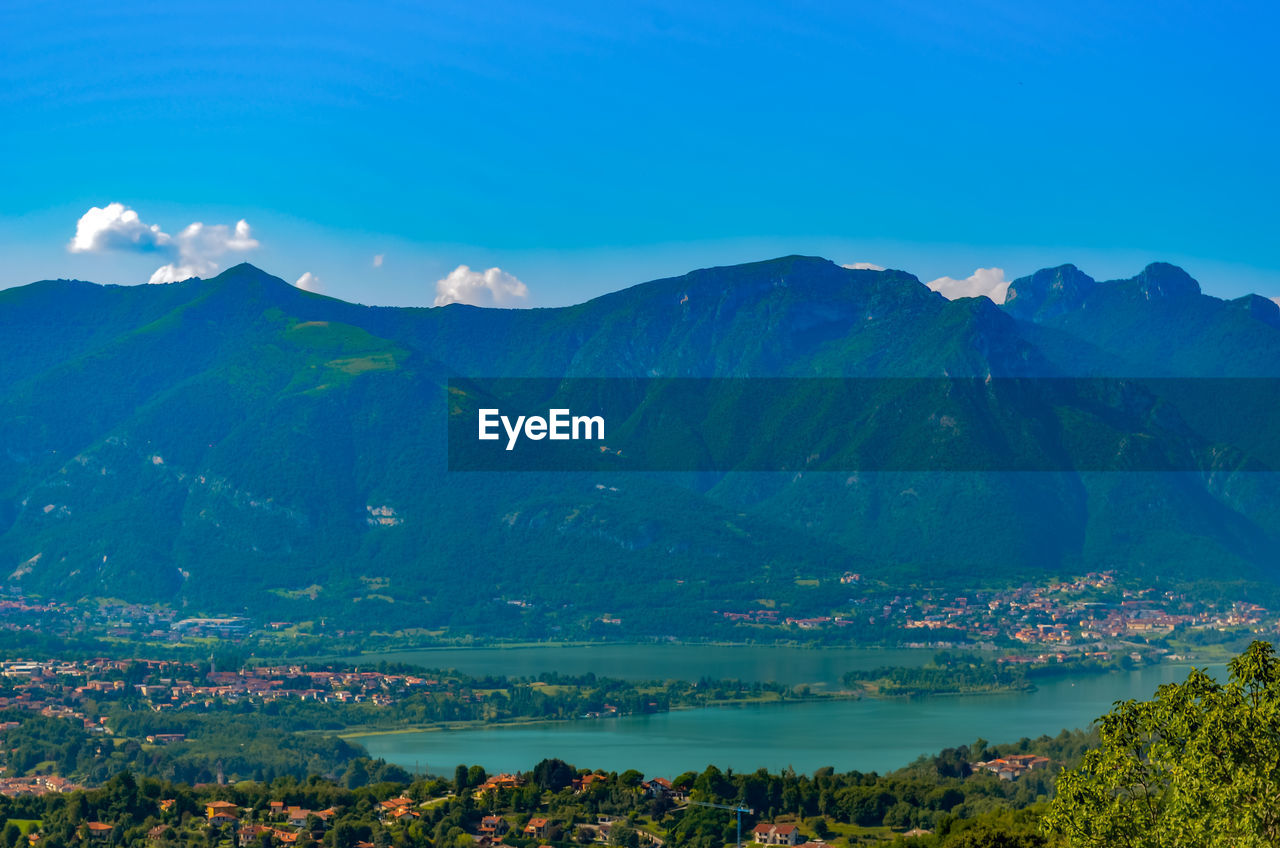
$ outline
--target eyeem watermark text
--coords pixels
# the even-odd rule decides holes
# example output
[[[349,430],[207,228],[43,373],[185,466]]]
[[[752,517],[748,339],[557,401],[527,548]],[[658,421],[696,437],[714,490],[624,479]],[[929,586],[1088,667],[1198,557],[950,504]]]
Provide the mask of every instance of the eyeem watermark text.
[[[536,441],[546,438],[553,440],[604,440],[604,416],[574,416],[569,409],[550,409],[547,416],[517,416],[514,421],[495,408],[483,408],[478,410],[478,439],[483,440],[500,440],[499,426],[504,430],[507,438],[506,450],[511,451],[521,436]]]

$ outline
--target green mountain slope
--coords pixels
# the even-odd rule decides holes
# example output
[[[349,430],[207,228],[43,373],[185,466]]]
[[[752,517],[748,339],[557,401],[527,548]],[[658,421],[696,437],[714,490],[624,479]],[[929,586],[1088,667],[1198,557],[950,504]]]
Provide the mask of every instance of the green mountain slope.
[[[798,614],[823,611],[831,594],[797,589],[797,578],[833,581],[847,569],[885,580],[1002,580],[1067,569],[1103,567],[1193,577],[1210,574],[1272,579],[1280,530],[1276,483],[1266,474],[865,474],[450,474],[445,470],[444,383],[451,376],[1017,377],[1086,374],[1269,375],[1280,363],[1280,312],[1249,300],[1226,303],[1202,295],[1170,266],[1154,266],[1132,281],[1096,283],[1073,270],[1053,269],[1016,282],[1003,310],[983,298],[948,302],[905,272],[850,271],[818,258],[790,257],[647,283],[564,309],[487,310],[458,305],[425,310],[365,307],[303,292],[247,264],[212,278],[162,286],[106,287],[58,280],[0,294],[0,572],[22,588],[66,597],[97,595],[168,601],[271,618],[338,616],[354,629],[394,626],[450,627],[469,632],[540,635],[598,630],[603,615],[622,616],[630,633],[700,633],[714,611],[779,598]],[[920,448],[920,434],[888,426],[868,436],[905,455]],[[1195,331],[1181,347],[1168,339],[1173,322]],[[1227,424],[1195,423],[1219,435]],[[985,449],[1001,449],[997,427]],[[1131,416],[1122,427],[1150,428]]]

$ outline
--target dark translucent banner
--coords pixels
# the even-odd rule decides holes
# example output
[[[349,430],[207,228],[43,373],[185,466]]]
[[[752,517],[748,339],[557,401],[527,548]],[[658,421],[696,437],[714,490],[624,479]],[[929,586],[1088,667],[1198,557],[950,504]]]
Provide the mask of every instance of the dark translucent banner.
[[[943,378],[679,379],[457,379],[448,381],[448,465],[451,471],[1210,471],[1268,471],[1280,469],[1280,379]]]

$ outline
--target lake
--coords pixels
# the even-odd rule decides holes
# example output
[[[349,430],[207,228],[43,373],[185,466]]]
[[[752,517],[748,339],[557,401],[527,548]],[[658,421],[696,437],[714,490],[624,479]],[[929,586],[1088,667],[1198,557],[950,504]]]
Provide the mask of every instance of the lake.
[[[451,774],[457,763],[480,764],[490,771],[530,770],[542,758],[558,757],[578,766],[618,771],[633,767],[649,776],[672,776],[712,764],[742,772],[762,767],[810,772],[827,765],[839,770],[884,771],[904,766],[918,756],[983,738],[998,743],[1086,726],[1118,700],[1150,698],[1158,684],[1183,680],[1190,666],[1169,664],[1132,671],[1050,680],[1033,692],[975,696],[735,706],[676,711],[664,714],[521,726],[368,735],[356,738],[373,756],[434,773]],[[695,652],[683,661],[695,680],[704,675],[767,680],[751,672],[779,663],[776,676],[788,683],[834,684],[857,657],[873,666],[901,661],[893,651],[681,647],[672,650]],[[541,667],[540,651],[568,652],[580,665],[562,669],[633,678],[684,677],[667,666],[667,673],[653,673],[642,656],[651,646],[615,646],[606,648],[535,648],[533,654],[485,649],[487,656],[428,663],[416,652],[414,662],[501,673],[532,673]],[[720,672],[705,669],[698,660],[718,656]],[[932,652],[908,652],[919,663]],[[606,657],[617,666],[600,668],[596,663]],[[1209,670],[1221,678],[1223,665]],[[436,657],[451,652],[425,652]]]

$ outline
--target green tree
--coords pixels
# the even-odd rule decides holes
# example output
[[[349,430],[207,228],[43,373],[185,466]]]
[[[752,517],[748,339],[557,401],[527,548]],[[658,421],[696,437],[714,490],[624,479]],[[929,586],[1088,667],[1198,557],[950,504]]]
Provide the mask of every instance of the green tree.
[[[1184,683],[1160,686],[1152,700],[1121,702],[1099,720],[1101,746],[1087,753],[1078,768],[1063,774],[1058,783],[1058,793],[1045,818],[1046,829],[1066,835],[1073,846],[1147,848],[1195,845],[1210,848],[1280,846],[1280,701],[1280,663],[1271,644],[1255,640],[1245,653],[1229,662],[1229,682],[1220,685],[1201,670],[1194,668]]]
[[[570,785],[576,774],[573,768],[562,760],[558,759],[544,759],[534,767],[532,779],[540,788],[554,792],[559,791]]]
[[[638,787],[643,780],[643,774],[635,769],[629,769],[618,775],[618,781],[619,785],[629,788],[633,788]]]
[[[620,823],[615,825],[610,829],[609,840],[609,844],[618,848],[639,848],[640,840],[637,831],[626,825]]]
[[[1047,844],[1045,837],[1035,833],[1008,830],[998,825],[983,824],[970,828],[943,840],[941,844],[947,848],[1041,848]]]
[[[358,840],[358,835],[354,826],[346,821],[340,821],[331,832],[333,848],[352,848]]]
[[[915,807],[904,801],[898,801],[887,810],[883,818],[883,824],[888,827],[899,829],[904,829],[912,827],[914,823]]]

